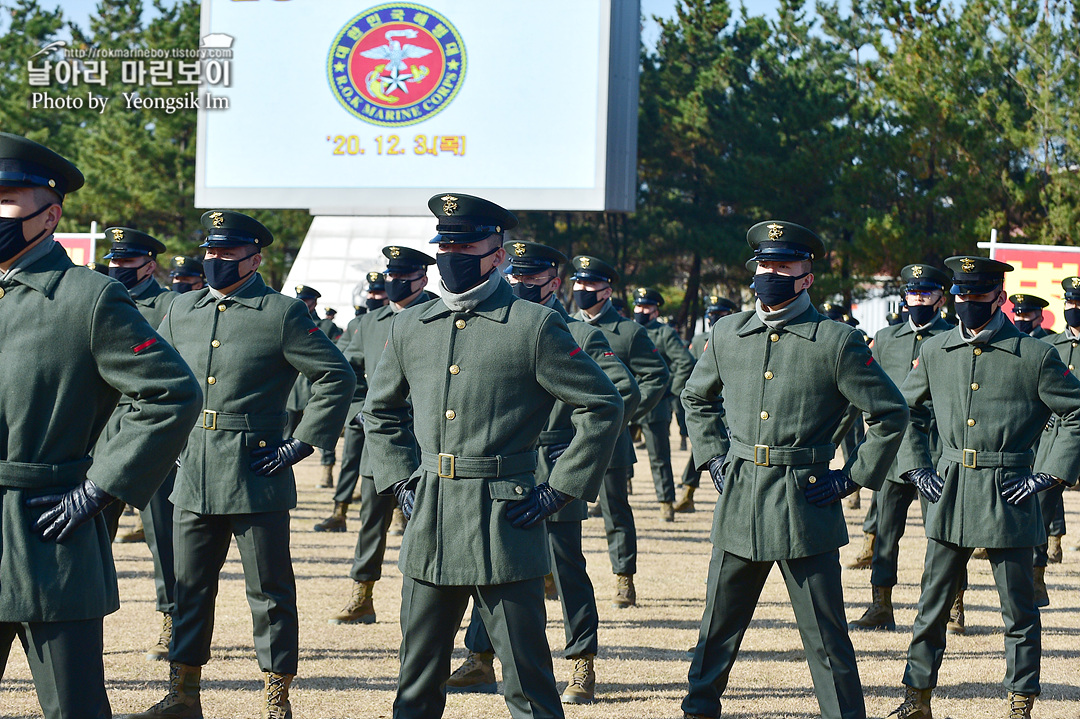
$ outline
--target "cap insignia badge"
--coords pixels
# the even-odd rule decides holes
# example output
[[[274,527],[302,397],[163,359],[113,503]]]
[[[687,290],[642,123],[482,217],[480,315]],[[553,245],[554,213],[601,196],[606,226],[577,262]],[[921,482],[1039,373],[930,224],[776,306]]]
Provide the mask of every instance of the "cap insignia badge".
[[[446,195],[440,198],[443,202],[443,211],[445,215],[453,215],[458,207],[457,198],[451,195]]]
[[[222,226],[224,219],[222,212],[212,212],[209,217],[212,223],[213,227],[217,228]]]
[[[767,226],[768,231],[769,229],[768,238],[771,240],[777,240],[783,237],[783,226],[776,224],[771,224]]]
[[[527,249],[526,244],[518,242],[513,244],[513,248],[516,256],[521,257],[525,256]]]
[[[976,265],[975,261],[969,258],[965,258],[961,260],[961,267],[962,271],[966,273],[970,273],[974,272]]]
[[[123,240],[124,236],[124,232],[123,229],[117,228],[112,228],[111,232],[113,236],[113,242]]]

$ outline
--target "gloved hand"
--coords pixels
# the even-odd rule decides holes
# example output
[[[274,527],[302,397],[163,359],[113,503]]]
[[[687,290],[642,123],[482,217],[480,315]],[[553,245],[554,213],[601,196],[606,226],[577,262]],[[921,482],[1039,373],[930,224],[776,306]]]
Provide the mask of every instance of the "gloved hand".
[[[550,462],[553,464],[559,459],[569,446],[569,443],[561,443],[547,446],[547,456]]]
[[[26,506],[33,508],[40,507],[49,507],[32,525],[32,529],[41,534],[42,539],[62,542],[76,529],[98,514],[109,504],[116,499],[96,486],[93,481],[86,479],[82,484],[64,493],[47,495],[31,498],[26,501]]]
[[[520,501],[512,502],[506,513],[507,518],[514,528],[530,528],[543,521],[550,516],[563,508],[572,501],[573,497],[555,489],[545,482],[535,487],[528,497]]]
[[[1003,482],[1001,495],[1009,504],[1016,505],[1039,492],[1043,491],[1056,485],[1060,482],[1051,475],[1044,473],[1036,473],[1031,475],[1010,477]]]
[[[363,430],[364,426],[363,412],[361,411],[356,414],[349,422],[350,426],[357,427]]]
[[[272,476],[287,467],[292,466],[313,453],[314,447],[295,438],[290,438],[275,447],[265,447],[254,450],[251,455],[255,461],[250,465],[250,469],[258,476]]]
[[[841,470],[829,470],[817,482],[807,485],[803,492],[807,501],[819,507],[824,507],[834,503],[858,490],[859,486],[855,483]]]
[[[944,480],[936,471],[930,468],[916,468],[901,474],[901,479],[915,486],[922,496],[932,503],[938,502],[941,498]]]
[[[711,459],[708,464],[708,470],[715,488],[719,494],[723,493],[724,478],[722,468],[726,455],[720,455]]]
[[[409,479],[402,480],[391,486],[399,506],[406,520],[411,520],[415,502],[415,491],[416,481],[413,477]]]

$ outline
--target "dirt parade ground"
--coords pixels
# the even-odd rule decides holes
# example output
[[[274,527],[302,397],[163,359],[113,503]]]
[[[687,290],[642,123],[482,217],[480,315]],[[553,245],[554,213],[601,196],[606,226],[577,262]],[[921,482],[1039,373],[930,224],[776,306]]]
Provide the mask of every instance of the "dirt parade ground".
[[[687,651],[695,644],[704,601],[712,507],[717,495],[705,475],[695,514],[679,514],[674,524],[661,523],[645,452],[639,449],[632,498],[639,537],[638,607],[622,611],[610,607],[614,586],[600,518],[584,524],[584,545],[600,611],[600,652],[597,658],[597,703],[566,707],[567,718],[678,718],[690,659]],[[358,527],[358,505],[351,506],[348,533],[314,533],[311,525],[330,514],[332,490],[318,488],[318,452],[297,467],[299,504],[292,516],[292,553],[298,587],[301,656],[292,702],[297,719],[390,717],[398,669],[400,576],[396,566],[401,537],[391,537],[382,579],[375,587],[376,624],[332,627],[326,620],[347,602],[351,584],[348,574]],[[773,570],[731,676],[723,716],[768,719],[818,717],[817,706],[797,629],[780,572]],[[123,606],[105,620],[105,673],[115,716],[141,711],[164,695],[168,664],[144,660],[144,652],[157,640],[161,615],[155,611],[151,557],[145,544],[113,545]],[[972,560],[967,598],[967,636],[950,636],[934,705],[935,717],[961,719],[1003,716],[1005,703],[1002,623],[988,561]],[[1064,563],[1048,567],[1046,578],[1052,604],[1043,611],[1042,694],[1035,707],[1035,716],[1056,719],[1080,718],[1080,552],[1073,551],[1080,536],[1080,492],[1067,491],[1064,496],[1070,533],[1064,540]],[[235,544],[222,573],[212,657],[203,674],[202,706],[208,719],[259,717],[262,684],[252,645],[252,625]],[[899,583],[894,594],[898,631],[853,633],[869,717],[884,717],[899,704],[905,656],[917,602],[925,543],[916,503],[902,544]],[[24,653],[15,646],[0,691],[0,717],[40,717]],[[507,717],[501,695],[457,695],[448,697],[446,717]],[[548,631],[560,692],[570,675],[571,663],[562,659],[563,634],[561,610],[556,602],[547,601]],[[869,570],[843,570],[848,619],[859,617],[870,597]],[[851,542],[841,550],[842,562],[850,561],[862,543],[861,524],[870,496],[864,489],[861,510],[846,509]],[[459,633],[454,667],[465,657],[462,640],[467,616]],[[673,452],[676,477],[686,463],[687,452]],[[134,515],[125,514],[120,533],[134,525]]]

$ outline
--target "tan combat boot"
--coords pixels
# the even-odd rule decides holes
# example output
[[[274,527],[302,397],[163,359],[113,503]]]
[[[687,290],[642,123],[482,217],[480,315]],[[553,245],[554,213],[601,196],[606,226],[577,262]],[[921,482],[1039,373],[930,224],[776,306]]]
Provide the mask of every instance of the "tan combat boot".
[[[975,559],[988,560],[989,558],[988,552],[986,548],[975,548],[970,558]]]
[[[353,585],[352,593],[349,602],[340,612],[329,619],[328,623],[333,625],[350,624],[371,624],[376,622],[376,616],[373,606],[373,591],[374,581],[356,581]]]
[[[319,532],[345,532],[347,528],[347,512],[350,504],[346,502],[335,502],[334,508],[330,517],[314,525],[314,531]]]
[[[572,676],[568,685],[561,696],[561,702],[565,704],[588,704],[594,702],[595,684],[594,655],[585,654],[575,659]]]
[[[1062,554],[1061,535],[1051,535],[1048,537],[1047,554],[1048,563],[1062,563]]]
[[[615,608],[623,609],[636,606],[636,591],[632,574],[616,574],[616,592],[611,605]]]
[[[890,717],[895,716],[899,719],[933,719],[931,707],[931,699],[932,689],[916,689],[905,685],[905,697],[902,703],[898,708],[888,715]]]
[[[405,532],[408,522],[403,513],[399,507],[394,507],[391,525],[388,531],[389,535],[394,536],[402,536]]]
[[[199,693],[200,687],[201,667],[184,665],[174,662],[170,662],[170,688],[167,696],[145,712],[130,715],[128,719],[203,719]]]
[[[263,719],[292,719],[291,706],[289,699],[289,688],[294,678],[294,675],[264,672],[265,684],[265,705],[262,715]]]
[[[675,504],[673,508],[676,513],[693,513],[696,511],[693,498],[696,488],[689,486],[684,486],[682,495]]]
[[[659,505],[661,521],[666,522],[675,522],[675,516],[672,502],[660,502]]]
[[[875,533],[866,533],[864,536],[864,541],[861,549],[859,553],[853,561],[846,566],[851,569],[868,569],[871,565],[876,537]]]
[[[325,488],[332,488],[335,486],[334,481],[334,465],[324,465],[321,467],[322,477],[320,487]]]
[[[965,616],[964,606],[963,602],[964,590],[959,590],[954,600],[950,613],[950,617],[946,627],[949,633],[962,635],[966,633]]]
[[[492,693],[496,693],[497,687],[493,664],[494,654],[491,652],[475,653],[471,651],[465,661],[449,678],[446,683],[447,692]]]
[[[163,620],[162,629],[157,642],[153,647],[146,652],[145,658],[152,661],[159,660],[167,660],[169,657],[169,647],[172,636],[172,626],[173,626],[171,614],[163,613]]]
[[[1031,719],[1031,714],[1036,696],[1021,694],[1014,692],[1009,692],[1008,700],[1010,705],[1009,710],[1008,719]]]
[[[1049,606],[1050,602],[1047,587],[1045,581],[1045,567],[1034,567],[1034,594],[1035,606],[1040,607]]]
[[[860,618],[849,623],[848,628],[852,630],[878,630],[895,631],[896,627],[891,597],[892,587],[886,587],[872,586],[872,603]]]
[[[845,499],[845,506],[850,509],[856,510],[861,508],[861,491],[856,491]]]
[[[132,530],[116,537],[115,543],[137,543],[146,541],[145,532],[141,514],[137,516],[137,522]]]

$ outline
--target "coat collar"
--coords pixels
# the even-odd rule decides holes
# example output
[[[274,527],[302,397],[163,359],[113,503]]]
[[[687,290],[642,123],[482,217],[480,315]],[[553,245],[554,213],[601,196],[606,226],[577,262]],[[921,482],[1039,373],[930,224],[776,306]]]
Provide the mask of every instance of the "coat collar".
[[[952,326],[938,315],[925,331],[936,333],[944,332],[950,330]],[[912,327],[910,321],[904,321],[894,336],[899,337],[916,333]]]
[[[786,324],[780,331],[787,332],[814,342],[816,338],[816,332],[820,323],[829,319],[819,313],[811,304],[805,311]],[[756,311],[749,311],[746,315],[742,325],[737,331],[737,335],[741,337],[770,329],[760,318]]]
[[[981,344],[985,346],[1003,350],[1019,356],[1019,350],[1022,339],[1028,335],[1022,334],[1011,322],[1005,321],[988,341]],[[959,348],[971,346],[961,336],[960,324],[947,332],[947,337],[943,346],[945,350],[951,351]]]
[[[150,280],[141,284],[136,287],[138,291],[131,294],[133,300],[139,305],[148,305],[152,304],[154,299],[160,295],[168,291],[159,284],[156,279],[152,276],[146,279]]]
[[[374,321],[382,321],[393,318],[395,313],[389,303],[379,308],[372,313],[374,317]],[[426,290],[422,290],[413,301],[406,307],[400,311],[418,306],[434,299],[434,295],[430,294]]]
[[[261,309],[265,296],[273,291],[266,286],[260,275],[256,273],[252,279],[227,299],[249,308]],[[199,290],[205,294],[195,302],[195,307],[200,308],[218,301],[209,291],[209,289]]]
[[[54,292],[64,272],[75,267],[62,246],[55,242],[48,253],[28,266],[21,268],[13,277],[11,282],[21,284],[40,292],[51,300]]]
[[[511,287],[507,282],[501,282],[493,294],[480,303],[474,310],[457,314],[469,314],[485,318],[500,323],[506,323],[509,317],[510,305],[516,301],[522,301],[515,296]],[[430,303],[421,311],[419,321],[427,323],[440,318],[449,316],[452,312],[441,298]]]

